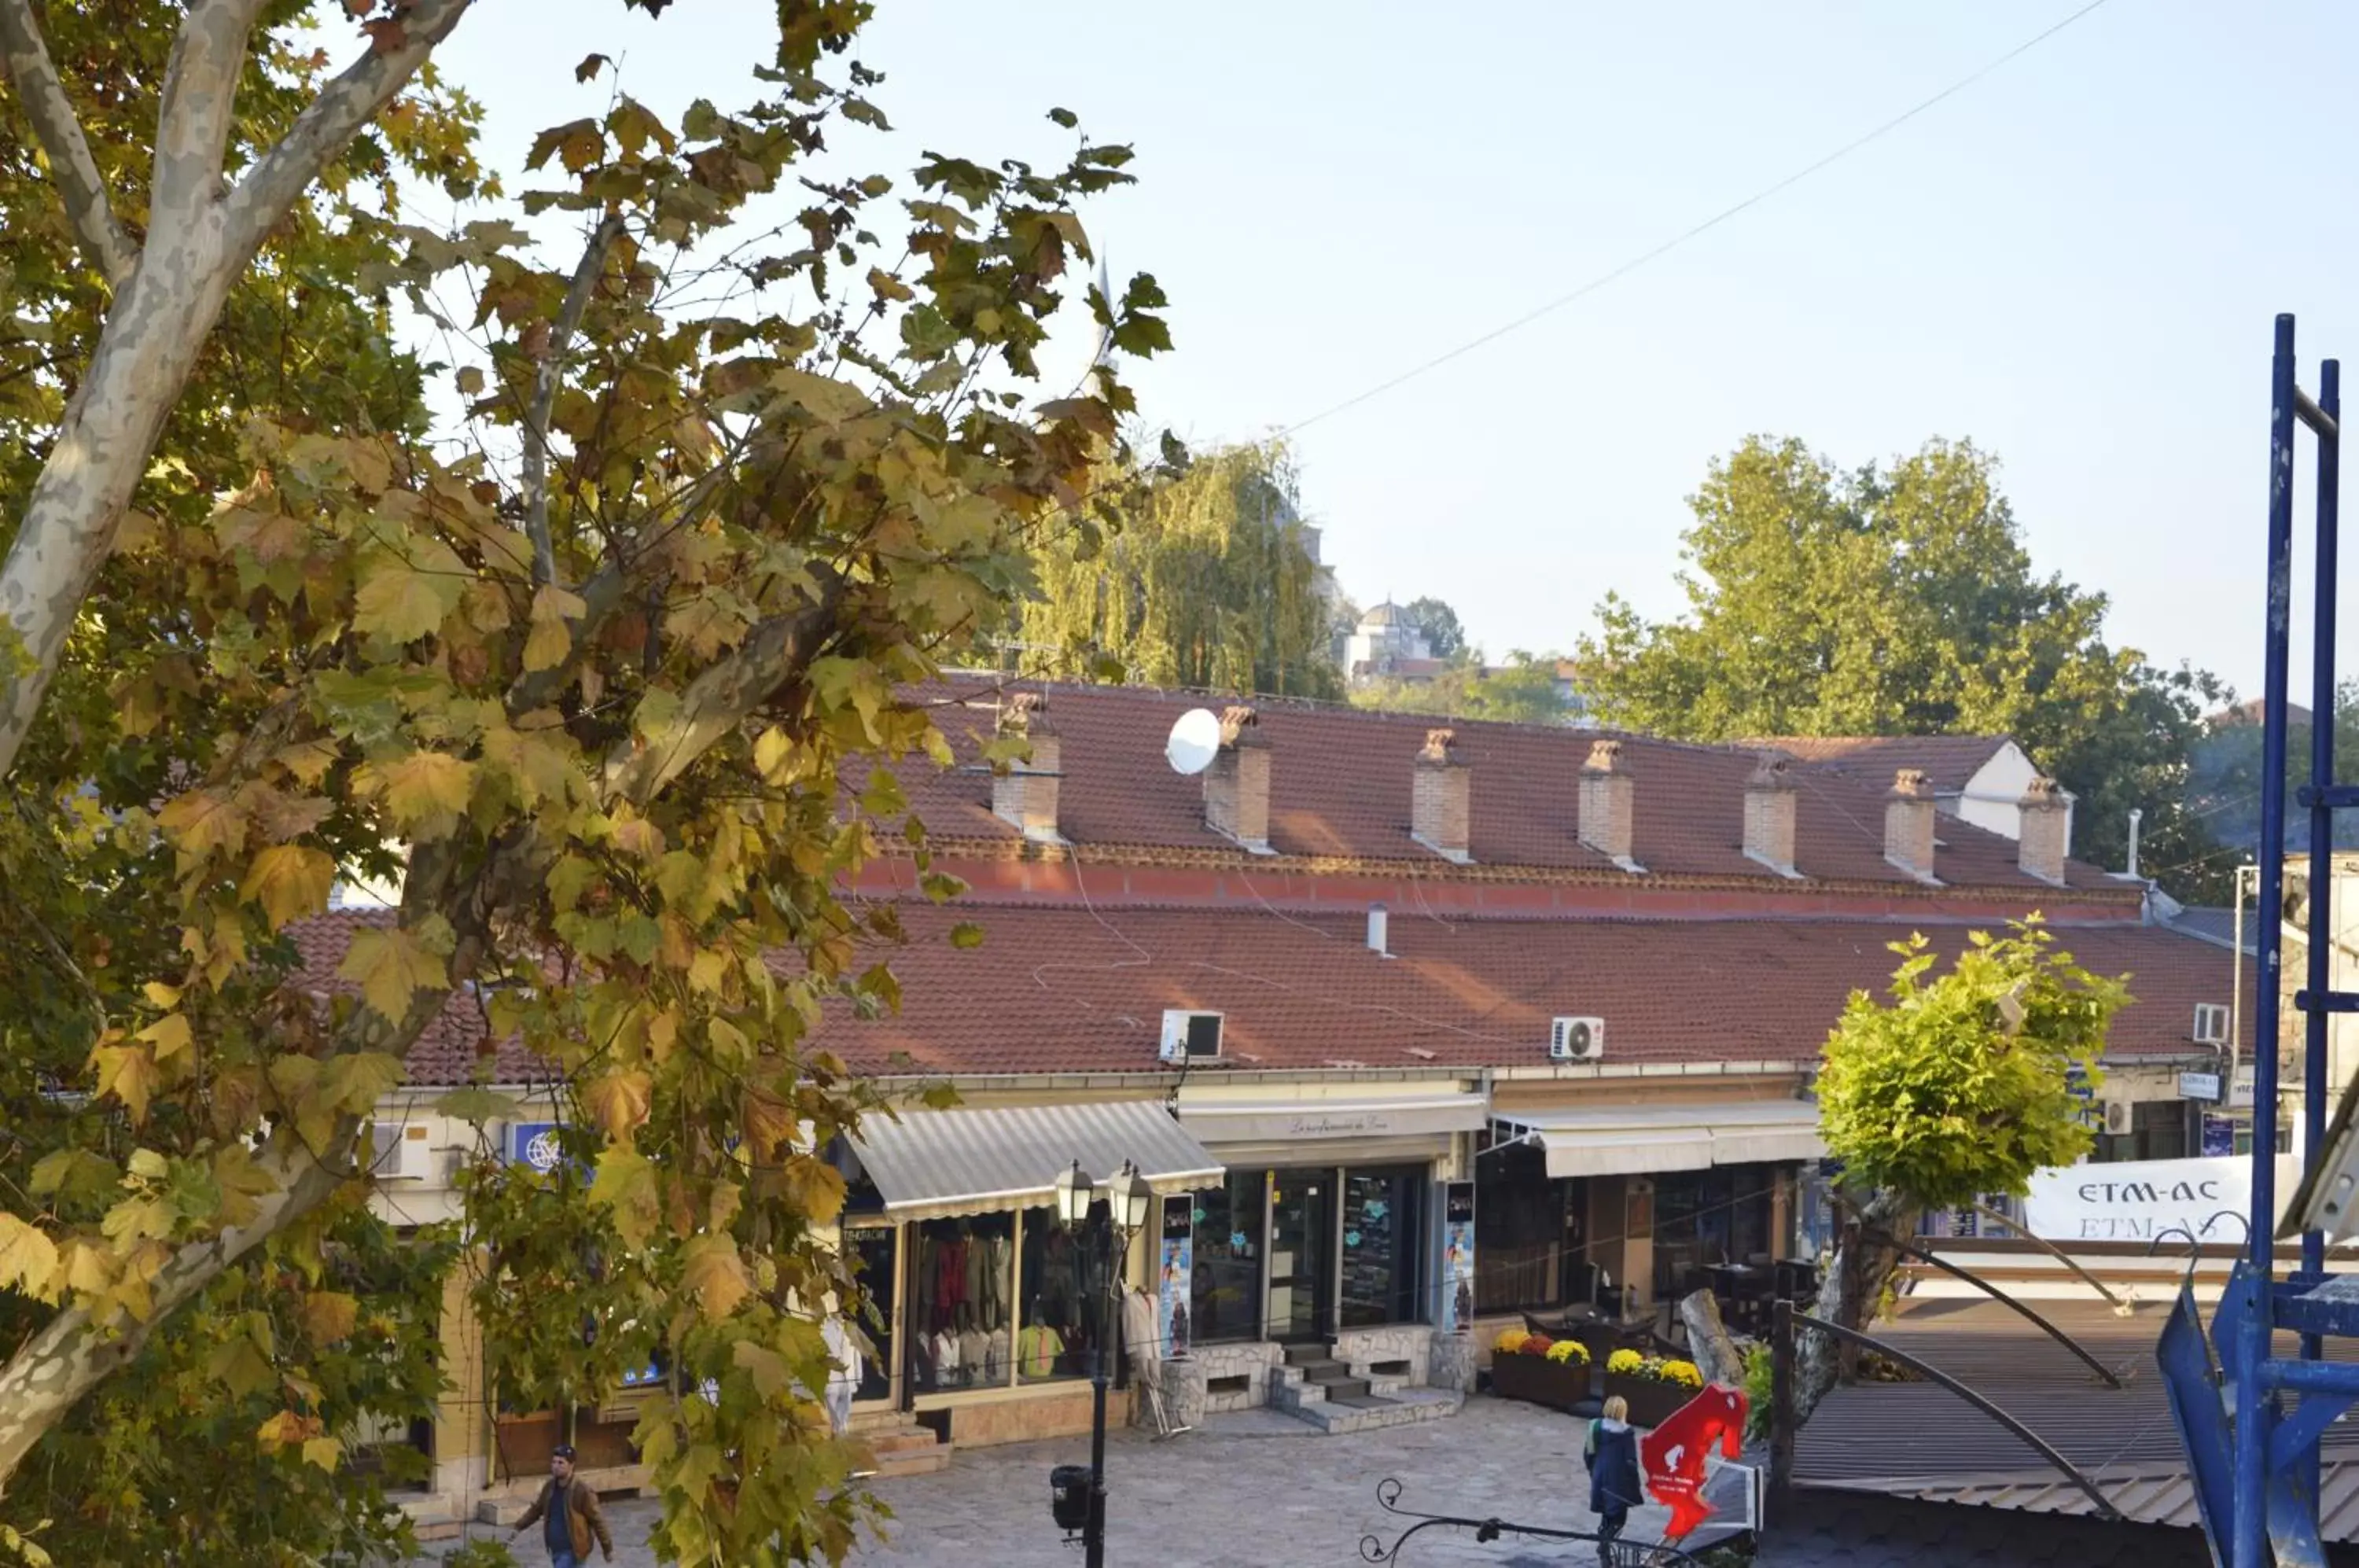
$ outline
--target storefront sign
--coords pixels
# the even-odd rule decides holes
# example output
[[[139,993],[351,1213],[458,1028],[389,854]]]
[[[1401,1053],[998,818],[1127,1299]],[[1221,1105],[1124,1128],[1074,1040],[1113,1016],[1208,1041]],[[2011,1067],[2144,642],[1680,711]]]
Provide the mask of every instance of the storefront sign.
[[[2222,1087],[2221,1075],[2215,1073],[2195,1072],[2182,1072],[2178,1074],[2178,1094],[2184,1099],[2215,1102],[2221,1098]]]
[[[1454,1333],[1471,1330],[1474,1313],[1473,1287],[1475,1236],[1475,1186],[1472,1181],[1453,1181],[1446,1184],[1444,1198],[1443,1262],[1440,1314],[1442,1332]]]
[[[522,1164],[542,1175],[554,1171],[562,1157],[559,1138],[559,1124],[552,1122],[530,1123],[511,1123],[508,1128],[508,1152],[511,1162]]]
[[[2231,1107],[2250,1107],[2254,1105],[2256,1076],[2256,1070],[2250,1063],[2235,1068],[2230,1085],[2229,1103]]]
[[[2200,1138],[2200,1153],[2206,1157],[2231,1156],[2234,1151],[2234,1121],[2227,1116],[2214,1113],[2207,1113],[2202,1116]]]
[[[2035,1172],[2025,1203],[2026,1219],[2035,1235],[2050,1240],[2149,1242],[2176,1225],[2196,1236],[2239,1239],[2242,1226],[2218,1223],[2223,1215],[2244,1215],[2250,1207],[2250,1161],[2232,1157],[2095,1163]],[[2288,1188],[2280,1181],[2281,1199]]]
[[[1395,1130],[1394,1118],[1384,1114],[1371,1111],[1359,1111],[1344,1114],[1318,1113],[1297,1116],[1288,1122],[1285,1135],[1290,1138],[1353,1138],[1389,1135]]]
[[[1164,1201],[1158,1295],[1158,1330],[1166,1356],[1176,1358],[1189,1355],[1189,1308],[1193,1269],[1192,1241],[1196,1214],[1195,1197],[1190,1193],[1167,1195]]]

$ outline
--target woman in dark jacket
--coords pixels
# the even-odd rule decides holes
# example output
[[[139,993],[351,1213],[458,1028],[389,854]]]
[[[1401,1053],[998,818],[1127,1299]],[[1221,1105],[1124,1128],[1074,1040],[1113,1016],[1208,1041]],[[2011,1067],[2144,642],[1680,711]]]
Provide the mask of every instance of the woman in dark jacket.
[[[1590,1508],[1599,1517],[1599,1561],[1603,1565],[1612,1563],[1612,1543],[1625,1526],[1629,1510],[1643,1501],[1636,1434],[1627,1421],[1627,1401],[1616,1395],[1604,1400],[1600,1419],[1592,1423],[1584,1448],[1591,1482]]]

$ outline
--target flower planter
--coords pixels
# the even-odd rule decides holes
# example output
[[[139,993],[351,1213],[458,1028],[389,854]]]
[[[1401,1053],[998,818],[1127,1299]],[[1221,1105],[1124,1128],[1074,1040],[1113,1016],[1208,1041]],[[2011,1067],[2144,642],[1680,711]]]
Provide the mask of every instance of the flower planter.
[[[1630,1374],[1608,1372],[1605,1376],[1603,1388],[1605,1398],[1621,1397],[1628,1403],[1630,1423],[1636,1426],[1653,1429],[1697,1396],[1699,1389]]]
[[[1495,1354],[1492,1365],[1492,1386],[1495,1394],[1568,1411],[1576,1403],[1588,1399],[1591,1392],[1591,1367],[1585,1363],[1553,1363],[1544,1356],[1521,1354]]]

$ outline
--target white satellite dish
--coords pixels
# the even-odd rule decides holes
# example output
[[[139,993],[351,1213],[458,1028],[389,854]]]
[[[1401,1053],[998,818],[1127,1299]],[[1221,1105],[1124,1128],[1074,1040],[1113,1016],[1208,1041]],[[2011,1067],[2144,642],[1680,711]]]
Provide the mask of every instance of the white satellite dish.
[[[1185,713],[1174,723],[1167,745],[1167,758],[1173,770],[1184,776],[1198,775],[1212,767],[1221,745],[1221,720],[1209,709],[1198,708]]]

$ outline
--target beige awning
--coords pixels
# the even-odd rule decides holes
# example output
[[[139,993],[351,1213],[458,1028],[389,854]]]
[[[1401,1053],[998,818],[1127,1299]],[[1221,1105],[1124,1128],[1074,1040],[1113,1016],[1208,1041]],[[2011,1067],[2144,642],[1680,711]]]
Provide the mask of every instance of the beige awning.
[[[1337,1098],[1275,1096],[1247,1100],[1182,1101],[1179,1113],[1183,1126],[1209,1144],[1287,1144],[1300,1142],[1312,1147],[1323,1140],[1396,1138],[1479,1130],[1488,1118],[1487,1101],[1480,1092],[1446,1091],[1415,1095]]]
[[[1502,1115],[1493,1118],[1501,1137],[1528,1137],[1545,1149],[1547,1171],[1551,1177],[1578,1177],[1703,1169],[1714,1165],[1813,1160],[1824,1157],[1815,1103],[1777,1100],[1558,1109]]]
[[[1038,1206],[1052,1203],[1057,1176],[1077,1159],[1093,1181],[1103,1184],[1130,1160],[1158,1193],[1195,1192],[1223,1181],[1224,1169],[1157,1100],[1135,1100],[1043,1105],[906,1111],[897,1122],[872,1115],[851,1144],[865,1174],[883,1198],[888,1218],[920,1219]]]

